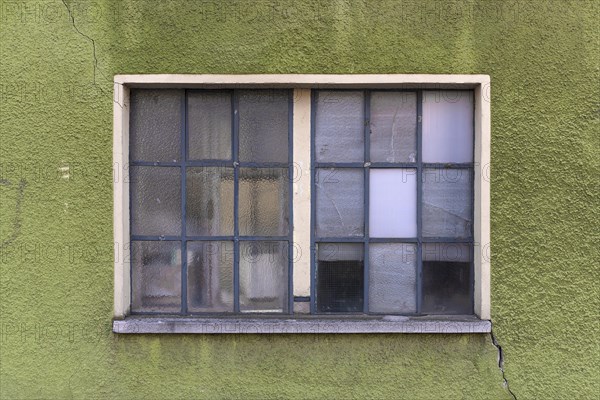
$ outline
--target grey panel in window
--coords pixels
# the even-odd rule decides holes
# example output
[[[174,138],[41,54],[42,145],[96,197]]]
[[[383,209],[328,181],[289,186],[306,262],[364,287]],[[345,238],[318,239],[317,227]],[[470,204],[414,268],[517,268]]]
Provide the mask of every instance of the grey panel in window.
[[[233,235],[234,225],[234,183],[233,168],[213,167],[196,167],[187,169],[186,178],[186,229],[188,235],[219,236]]]
[[[359,237],[364,235],[364,177],[362,169],[318,169],[315,182],[316,190],[316,218],[317,236],[322,237]]]
[[[416,162],[416,122],[417,116],[416,93],[408,92],[371,92],[370,119],[370,157],[372,162]]]
[[[190,91],[188,94],[188,146],[189,158],[193,160],[212,159],[231,159],[232,123],[232,111],[231,92],[213,91]]]

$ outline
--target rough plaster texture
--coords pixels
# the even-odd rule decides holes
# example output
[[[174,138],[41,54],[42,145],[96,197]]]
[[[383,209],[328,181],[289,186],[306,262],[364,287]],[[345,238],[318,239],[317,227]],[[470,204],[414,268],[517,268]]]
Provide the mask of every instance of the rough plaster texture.
[[[595,1],[396,1],[367,3],[359,1],[264,1],[238,2],[156,0],[68,2],[75,20],[75,28],[61,0],[2,1],[0,32],[1,127],[0,346],[0,397],[6,399],[57,398],[334,398],[485,399],[510,398],[497,365],[497,351],[488,335],[172,335],[118,336],[111,333],[113,271],[112,212],[112,75],[138,73],[479,73],[490,74],[493,87],[492,122],[492,316],[495,334],[504,351],[506,377],[518,399],[597,399],[600,392],[598,253],[598,142],[600,79],[599,4]]]

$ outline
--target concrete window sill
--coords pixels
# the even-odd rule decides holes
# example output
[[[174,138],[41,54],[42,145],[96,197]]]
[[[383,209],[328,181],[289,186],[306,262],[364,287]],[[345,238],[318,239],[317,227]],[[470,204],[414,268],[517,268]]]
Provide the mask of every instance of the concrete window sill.
[[[492,323],[488,320],[482,320],[474,316],[426,316],[414,317],[392,316],[273,316],[183,317],[165,316],[130,316],[122,320],[113,320],[113,332],[120,334],[295,334],[332,333],[336,334],[349,333],[404,333],[411,334],[422,333],[431,334],[435,333],[448,334],[455,333],[459,334],[490,333]]]

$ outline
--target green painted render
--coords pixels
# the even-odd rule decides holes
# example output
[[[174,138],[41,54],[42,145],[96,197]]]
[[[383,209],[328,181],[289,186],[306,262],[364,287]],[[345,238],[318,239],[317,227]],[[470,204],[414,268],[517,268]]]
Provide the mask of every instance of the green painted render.
[[[116,74],[173,73],[398,73],[490,74],[492,83],[492,316],[494,333],[504,351],[505,376],[518,399],[598,399],[600,395],[599,246],[600,3],[596,1],[298,1],[268,0],[246,1],[133,0],[121,1],[2,0],[0,27],[1,139],[0,214],[0,399],[45,399],[296,398],[509,399],[490,335],[139,335],[121,336],[111,333],[113,286],[112,186],[112,77]]]

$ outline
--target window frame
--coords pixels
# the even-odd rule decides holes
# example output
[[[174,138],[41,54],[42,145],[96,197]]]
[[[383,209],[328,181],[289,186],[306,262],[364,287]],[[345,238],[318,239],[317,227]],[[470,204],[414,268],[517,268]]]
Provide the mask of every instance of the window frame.
[[[490,77],[486,75],[432,75],[428,74],[340,75],[284,74],[272,75],[114,75],[113,121],[114,235],[115,247],[114,280],[114,319],[118,320],[130,317],[130,264],[126,255],[129,249],[129,184],[128,180],[129,150],[129,92],[131,88],[237,89],[293,89],[293,110],[290,125],[294,135],[289,145],[292,150],[290,157],[293,161],[294,174],[311,169],[311,142],[311,89],[411,90],[445,90],[449,89],[474,90],[474,132],[473,187],[474,201],[473,208],[474,276],[473,299],[475,316],[481,320],[490,320],[490,183],[489,179],[491,127],[490,114]],[[310,179],[295,179],[290,194],[291,210],[290,220],[295,248],[310,248],[311,217],[312,213]],[[306,256],[296,257],[289,279],[293,276],[293,291],[289,293],[290,300],[295,300],[291,309],[295,316],[308,312],[309,299],[311,292],[311,263]],[[303,178],[310,178],[313,173],[303,173]],[[324,318],[328,315],[317,314],[313,317]]]

